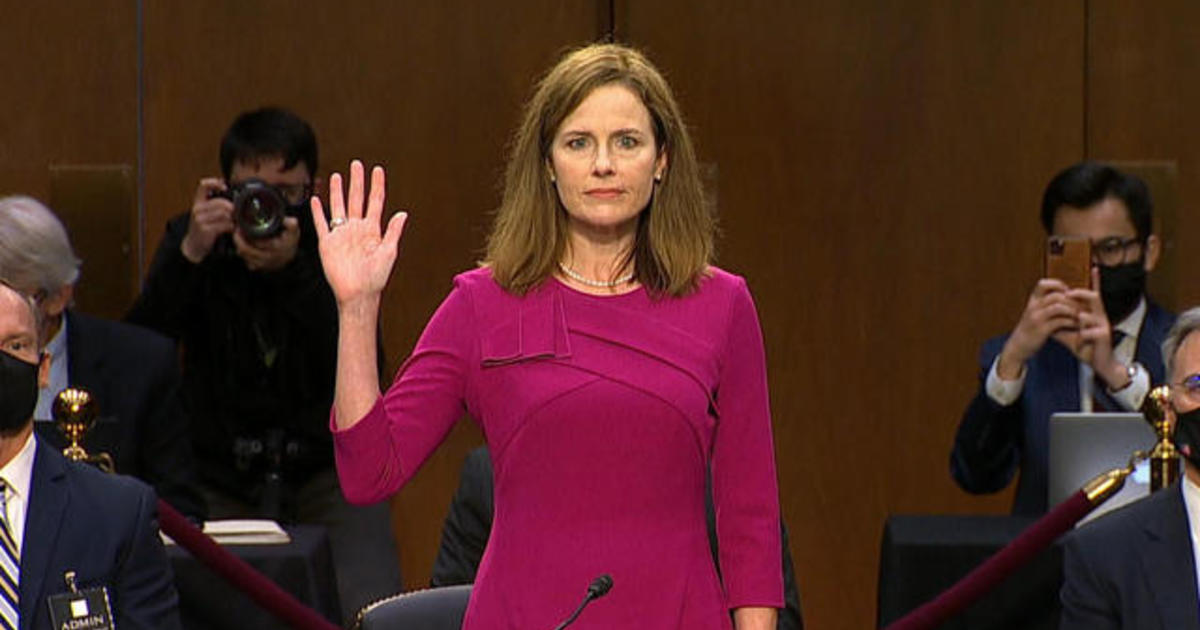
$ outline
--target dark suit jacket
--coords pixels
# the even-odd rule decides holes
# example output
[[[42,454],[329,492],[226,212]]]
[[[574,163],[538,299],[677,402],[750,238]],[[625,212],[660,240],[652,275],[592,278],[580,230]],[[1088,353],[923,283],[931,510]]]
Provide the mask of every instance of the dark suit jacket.
[[[192,422],[191,433],[201,482],[251,504],[263,502],[264,483],[277,467],[282,474],[285,504],[312,476],[334,468],[332,438],[328,425],[334,390],[338,323],[336,303],[322,271],[310,212],[299,213],[300,235],[296,257],[282,269],[269,272],[250,271],[233,250],[231,241],[223,235],[212,253],[197,265],[187,260],[179,250],[191,219],[186,211],[170,219],[138,297],[124,321],[150,328],[176,340],[183,349],[181,401]],[[281,462],[272,457],[273,442],[280,442]]]
[[[460,482],[444,524],[439,552],[435,561],[431,583],[434,587],[473,583],[490,533],[494,511],[493,496],[493,473],[489,450],[481,446],[468,454],[461,472]],[[781,521],[784,581],[785,609],[780,611],[777,627],[781,630],[801,630],[803,626],[797,589],[786,528]],[[710,494],[707,504],[708,534],[714,560],[718,557],[716,545],[715,518]]]
[[[1021,515],[1040,515],[1047,510],[1049,419],[1054,412],[1079,410],[1079,362],[1067,348],[1050,339],[1028,363],[1023,391],[1019,399],[1010,406],[1001,406],[991,399],[986,392],[986,379],[992,364],[1004,346],[1007,335],[986,341],[980,352],[980,384],[959,425],[950,459],[951,474],[963,489],[973,493],[997,492],[1007,486],[1019,467],[1020,474],[1012,512]],[[1164,365],[1161,353],[1161,344],[1174,320],[1174,315],[1149,302],[1135,352],[1135,360],[1146,368],[1153,384],[1163,383]],[[1116,401],[1109,401],[1107,407],[1118,409]],[[1099,395],[1108,397],[1099,387]]]
[[[1198,602],[1194,558],[1181,486],[1177,484],[1084,525],[1067,538],[1064,553],[1064,583],[1061,593],[1063,608],[1060,630],[1200,630],[1200,606]]]
[[[64,572],[75,570],[79,589],[107,585],[117,629],[169,630],[179,628],[178,601],[168,560],[159,533],[156,512],[157,498],[148,486],[130,477],[105,474],[85,464],[71,462],[38,440],[26,517],[20,565],[19,604],[22,630],[51,628],[46,598],[66,591]]]
[[[204,501],[197,488],[195,467],[187,418],[180,403],[178,358],[172,341],[154,332],[124,323],[98,319],[67,311],[67,329],[68,377],[70,385],[87,388],[99,405],[100,419],[82,444],[89,453],[107,452],[114,457],[117,472],[137,477],[152,485],[158,494],[182,513],[201,521],[205,514]],[[40,439],[60,449],[68,442],[51,423],[37,422],[36,426]]]

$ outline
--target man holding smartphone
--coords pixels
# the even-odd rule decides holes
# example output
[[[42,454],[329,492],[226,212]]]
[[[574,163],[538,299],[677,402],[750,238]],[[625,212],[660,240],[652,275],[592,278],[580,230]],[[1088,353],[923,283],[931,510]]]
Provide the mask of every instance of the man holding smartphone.
[[[1154,383],[1163,381],[1163,363],[1160,346],[1175,317],[1145,296],[1146,274],[1155,268],[1160,251],[1159,238],[1152,233],[1152,204],[1146,185],[1138,178],[1101,163],[1084,162],[1067,168],[1052,179],[1043,194],[1041,221],[1049,237],[1085,238],[1091,242],[1091,287],[1071,287],[1058,278],[1046,277],[1036,283],[1012,332],[984,342],[980,354],[980,386],[960,422],[951,456],[951,472],[958,485],[972,493],[995,493],[1007,486],[1019,467],[1021,472],[1012,513],[1035,516],[1046,511],[1049,416],[1060,411],[1137,411]]]

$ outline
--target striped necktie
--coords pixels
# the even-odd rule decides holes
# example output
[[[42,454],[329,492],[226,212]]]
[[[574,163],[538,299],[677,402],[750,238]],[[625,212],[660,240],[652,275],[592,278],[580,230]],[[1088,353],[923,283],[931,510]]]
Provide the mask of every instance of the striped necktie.
[[[1093,404],[1093,410],[1099,412],[1120,412],[1125,411],[1108,392],[1108,385],[1101,376],[1095,374],[1092,392]],[[1111,334],[1111,350],[1115,355],[1118,345],[1128,336],[1124,332],[1116,329],[1112,329]]]
[[[19,610],[18,595],[20,555],[10,528],[7,513],[7,500],[8,488],[4,480],[0,479],[0,546],[2,550],[0,554],[0,626],[5,630],[16,630],[19,626]]]

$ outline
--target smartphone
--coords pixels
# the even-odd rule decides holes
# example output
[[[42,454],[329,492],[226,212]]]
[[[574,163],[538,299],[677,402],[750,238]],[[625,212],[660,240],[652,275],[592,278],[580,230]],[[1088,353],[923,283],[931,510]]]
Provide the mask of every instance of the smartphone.
[[[1091,267],[1092,257],[1090,240],[1085,237],[1072,237],[1052,236],[1047,239],[1044,277],[1059,279],[1071,288],[1091,288]]]

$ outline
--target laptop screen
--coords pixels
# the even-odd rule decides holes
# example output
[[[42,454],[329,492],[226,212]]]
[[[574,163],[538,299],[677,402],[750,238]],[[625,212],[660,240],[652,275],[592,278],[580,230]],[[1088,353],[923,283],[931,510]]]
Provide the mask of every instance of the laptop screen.
[[[1156,434],[1140,413],[1057,413],[1052,415],[1049,426],[1050,438],[1048,481],[1048,505],[1051,509],[1074,493],[1095,476],[1112,469],[1126,466],[1133,453],[1138,450],[1149,451],[1156,442]],[[1091,512],[1081,523],[1149,494],[1149,466],[1143,461],[1126,481],[1122,490]]]

